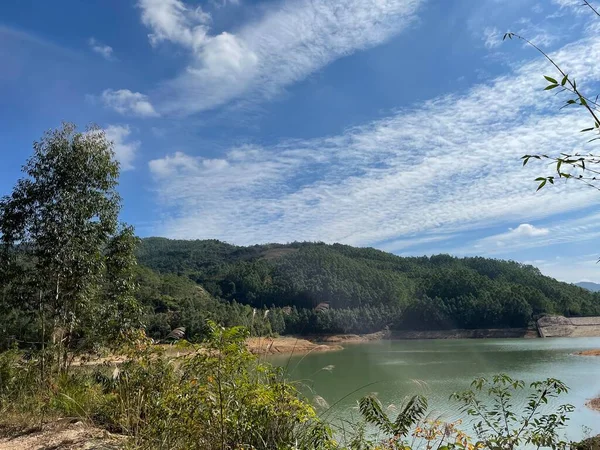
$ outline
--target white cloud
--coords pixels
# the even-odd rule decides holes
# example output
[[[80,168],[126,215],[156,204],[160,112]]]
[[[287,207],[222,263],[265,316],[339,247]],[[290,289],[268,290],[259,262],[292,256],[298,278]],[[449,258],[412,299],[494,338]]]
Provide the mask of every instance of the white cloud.
[[[510,238],[517,238],[528,237],[543,236],[549,233],[549,228],[539,228],[534,226],[530,224],[524,223],[526,224],[521,224],[516,228],[510,230],[507,237]]]
[[[495,27],[485,27],[483,34],[483,39],[486,47],[491,49],[499,47],[502,43],[503,34]]]
[[[559,256],[552,259],[546,260],[527,261],[526,264],[530,264],[538,267],[543,274],[550,276],[562,281],[573,283],[584,281],[600,282],[600,268],[598,264],[598,254],[585,254],[581,255],[565,257]]]
[[[546,47],[550,46],[559,41],[562,35],[556,27],[546,24],[533,23],[530,18],[522,18],[518,21],[519,27],[516,33],[525,37],[530,41],[539,46]],[[528,46],[525,42],[524,46]]]
[[[512,252],[536,248],[547,248],[554,245],[575,243],[598,239],[600,235],[600,214],[589,214],[582,217],[569,218],[553,222],[545,227],[533,227],[527,224],[522,224],[518,228],[508,232],[479,239],[468,245],[452,250],[452,253],[463,255],[475,254],[488,255],[508,254]]]
[[[281,92],[283,88],[306,77],[335,60],[360,50],[376,46],[404,30],[411,22],[422,0],[286,0],[266,13],[260,20],[247,24],[234,32],[225,32],[215,35],[208,35],[209,16],[200,10],[195,10],[179,0],[141,0],[142,22],[151,29],[150,39],[153,44],[163,41],[170,41],[190,49],[191,63],[176,79],[170,81],[160,93],[162,100],[159,110],[187,114],[207,110],[247,96],[259,99],[270,98]]]
[[[388,242],[378,243],[377,248],[386,252],[397,253],[402,250],[433,243],[442,242],[456,237],[456,234],[440,234],[442,235],[424,236],[415,236],[407,238],[397,239]]]
[[[126,125],[109,125],[104,129],[106,136],[113,144],[113,149],[115,153],[116,159],[120,162],[121,170],[126,171],[134,169],[133,162],[140,145],[140,141],[130,141],[128,140],[131,134],[130,126]]]
[[[133,92],[127,89],[114,90],[110,89],[107,89],[102,92],[101,98],[105,105],[124,115],[133,115],[143,117],[155,117],[160,116],[149,101],[147,96],[137,92]]]
[[[228,5],[237,5],[241,4],[241,0],[210,0],[212,5],[213,5],[218,8],[224,7]]]
[[[560,7],[561,9],[566,8],[575,8],[579,9],[583,6],[583,2],[582,2],[578,0],[552,0],[552,4],[553,3]]]
[[[93,37],[88,40],[89,47],[95,52],[99,54],[106,59],[110,61],[114,59],[113,52],[113,48],[107,45],[100,43]]]
[[[163,41],[169,41],[180,44],[187,47],[194,48],[200,46],[205,40],[211,18],[210,14],[205,13],[201,7],[193,8],[188,6],[183,2],[179,0],[140,0],[138,4],[142,11],[141,18],[144,25],[154,31],[148,35],[150,41],[154,46]]]
[[[478,241],[474,244],[474,248],[478,249],[482,253],[488,254],[494,251],[494,246],[506,250],[507,245],[512,246],[512,248],[530,244],[532,238],[543,236],[547,236],[550,232],[549,228],[536,227],[528,223],[524,223],[513,229],[511,227],[508,232],[487,237]]]
[[[230,149],[217,172],[206,167],[202,159],[180,153],[153,161],[150,167],[157,176],[157,189],[171,218],[160,225],[156,232],[173,237],[200,238],[218,238],[242,244],[269,241],[320,240],[362,245],[375,245],[404,236],[450,234],[506,223],[528,223],[556,214],[575,210],[597,203],[597,192],[572,183],[554,185],[536,193],[533,179],[547,168],[533,163],[523,168],[519,159],[524,153],[568,151],[585,148],[585,141],[578,131],[588,124],[587,116],[576,110],[558,110],[562,100],[543,91],[545,84],[541,74],[553,74],[540,58],[516,68],[512,73],[475,87],[463,95],[436,98],[377,121],[350,130],[340,135],[308,140],[284,141],[269,147],[251,146]],[[589,83],[600,81],[600,39],[591,36],[552,54],[572,75]],[[552,228],[551,233],[531,238],[540,239],[552,236]]]

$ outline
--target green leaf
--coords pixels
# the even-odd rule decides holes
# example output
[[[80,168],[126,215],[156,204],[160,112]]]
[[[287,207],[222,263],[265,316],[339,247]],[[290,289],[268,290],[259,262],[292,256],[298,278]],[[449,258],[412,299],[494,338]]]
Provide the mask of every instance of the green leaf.
[[[546,183],[546,182],[545,178],[544,181],[541,182],[536,190],[536,192],[538,191],[544,187]]]
[[[592,128],[586,128],[581,130],[580,132],[584,132],[593,131],[594,129],[594,127],[590,127]]]
[[[555,88],[558,87],[558,84],[550,84],[552,85],[548,85],[544,90],[550,90]]]
[[[568,79],[568,75],[565,75],[562,80],[561,82],[561,86],[564,86],[566,83]]]
[[[558,84],[557,80],[556,80],[553,78],[548,76],[544,76],[545,79],[551,83],[556,84]]]

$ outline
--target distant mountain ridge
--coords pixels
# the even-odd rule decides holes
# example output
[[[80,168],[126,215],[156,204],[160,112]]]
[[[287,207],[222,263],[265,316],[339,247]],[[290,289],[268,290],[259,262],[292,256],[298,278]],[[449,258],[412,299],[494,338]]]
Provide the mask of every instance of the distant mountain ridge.
[[[582,281],[583,282],[575,283],[576,287],[577,286],[588,290],[592,292],[600,292],[600,284],[592,282]]]

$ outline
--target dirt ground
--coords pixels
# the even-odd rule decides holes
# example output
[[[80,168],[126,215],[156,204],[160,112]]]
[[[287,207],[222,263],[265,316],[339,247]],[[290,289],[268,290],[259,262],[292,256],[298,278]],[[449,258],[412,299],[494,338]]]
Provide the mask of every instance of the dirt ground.
[[[46,425],[41,431],[33,430],[18,432],[0,432],[0,436],[5,435],[8,437],[0,437],[0,450],[111,450],[124,448],[124,440],[122,436],[113,435],[103,430],[86,425],[81,422],[72,423],[68,422],[59,422]]]
[[[537,323],[541,337],[596,337],[600,336],[600,317],[572,317],[568,318],[561,316],[546,316],[539,319]]]
[[[600,412],[600,397],[598,397],[587,402],[586,405],[587,406],[592,409]]]
[[[600,349],[596,349],[592,350],[588,350],[575,353],[578,355],[585,356],[600,356]]]
[[[250,351],[257,354],[282,354],[318,352],[342,350],[344,348],[337,344],[320,344],[304,339],[292,337],[279,337],[275,338],[263,337],[258,338],[251,338],[246,341],[247,345]]]
[[[374,333],[360,335],[352,334],[343,334],[330,336],[326,336],[321,338],[316,338],[316,340],[326,343],[358,343],[363,342],[376,341],[390,338],[391,335],[389,331],[382,331]]]

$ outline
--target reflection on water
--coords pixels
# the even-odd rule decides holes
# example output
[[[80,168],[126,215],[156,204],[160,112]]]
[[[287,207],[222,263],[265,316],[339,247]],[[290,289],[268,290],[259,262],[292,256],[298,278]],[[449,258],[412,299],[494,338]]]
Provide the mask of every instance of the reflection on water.
[[[460,417],[456,404],[448,399],[451,394],[468,388],[471,381],[476,377],[504,373],[529,382],[550,377],[560,379],[572,389],[563,400],[576,406],[567,433],[569,439],[580,439],[583,435],[583,426],[588,427],[596,434],[600,433],[600,413],[588,410],[585,406],[586,401],[600,394],[600,357],[588,357],[576,356],[575,352],[587,349],[600,348],[600,338],[557,339],[384,341],[362,344],[346,345],[346,349],[340,352],[311,354],[303,358],[299,356],[274,358],[275,363],[289,366],[289,379],[302,381],[305,391],[310,395],[311,391],[323,397],[331,405],[339,401],[331,414],[339,419],[349,419],[357,416],[356,400],[368,392],[377,392],[383,404],[400,404],[405,397],[419,392],[428,396],[433,414],[447,420],[454,420]],[[335,365],[333,370],[320,370],[329,365]],[[366,385],[368,386],[349,396],[348,394]]]

